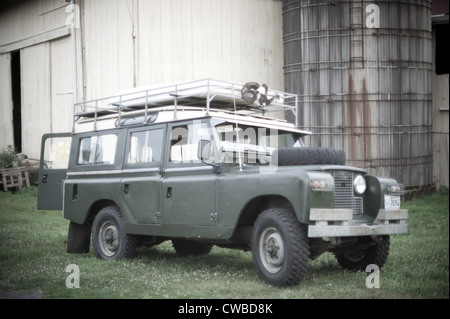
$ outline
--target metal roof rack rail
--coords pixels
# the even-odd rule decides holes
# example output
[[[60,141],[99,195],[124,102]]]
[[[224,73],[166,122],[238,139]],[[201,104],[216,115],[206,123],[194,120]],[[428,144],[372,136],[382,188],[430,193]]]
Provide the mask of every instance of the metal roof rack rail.
[[[116,95],[82,102],[74,104],[73,133],[77,124],[82,121],[93,122],[93,130],[96,131],[98,122],[103,118],[116,118],[118,123],[129,114],[134,114],[138,111],[143,114],[143,124],[148,123],[148,119],[151,115],[151,110],[158,107],[174,106],[174,120],[180,106],[198,107],[204,109],[208,114],[211,109],[217,109],[234,112],[251,116],[266,116],[267,113],[284,111],[291,114],[286,116],[293,120],[293,124],[298,128],[298,95],[268,89],[267,85],[250,82],[244,84],[207,78],[200,80],[133,89],[121,92]]]

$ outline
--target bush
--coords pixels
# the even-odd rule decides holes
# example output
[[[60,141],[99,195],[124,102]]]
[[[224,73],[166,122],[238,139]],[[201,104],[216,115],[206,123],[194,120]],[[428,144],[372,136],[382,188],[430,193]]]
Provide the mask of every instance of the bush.
[[[16,153],[14,148],[12,145],[8,145],[6,149],[3,149],[3,151],[0,155],[0,169],[11,168],[15,167],[16,166],[22,166],[22,164],[19,158]]]

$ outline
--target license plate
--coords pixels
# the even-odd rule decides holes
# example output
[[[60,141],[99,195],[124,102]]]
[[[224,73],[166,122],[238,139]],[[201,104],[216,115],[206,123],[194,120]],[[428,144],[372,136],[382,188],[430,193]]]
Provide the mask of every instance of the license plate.
[[[388,210],[395,210],[400,209],[400,196],[396,196],[386,195],[384,196],[385,202],[385,209]]]

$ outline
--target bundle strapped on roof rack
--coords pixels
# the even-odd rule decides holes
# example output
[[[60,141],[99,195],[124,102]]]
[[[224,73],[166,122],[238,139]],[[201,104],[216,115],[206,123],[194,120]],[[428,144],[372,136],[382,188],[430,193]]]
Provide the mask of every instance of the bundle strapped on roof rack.
[[[75,126],[82,121],[93,122],[93,130],[97,130],[98,121],[104,118],[116,118],[118,123],[129,114],[134,114],[138,111],[143,117],[143,124],[148,123],[153,111],[160,107],[173,106],[174,118],[181,107],[198,107],[209,113],[210,109],[218,109],[236,112],[247,115],[266,115],[266,113],[283,111],[291,114],[285,116],[293,119],[293,123],[298,128],[298,95],[273,90],[269,90],[266,84],[260,85],[255,82],[249,82],[245,84],[209,79],[177,83],[166,85],[132,89],[116,95],[78,103],[74,104],[73,132],[75,132]]]

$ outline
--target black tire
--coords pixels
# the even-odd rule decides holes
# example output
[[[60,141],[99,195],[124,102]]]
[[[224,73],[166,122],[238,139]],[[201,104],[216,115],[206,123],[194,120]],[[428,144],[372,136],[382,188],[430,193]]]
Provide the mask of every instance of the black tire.
[[[381,269],[384,265],[387,259],[389,254],[390,244],[390,239],[389,235],[378,236],[378,243],[373,246],[353,252],[349,253],[335,253],[335,256],[340,266],[344,269],[355,271],[365,271],[368,265],[375,264]]]
[[[298,165],[321,165],[325,164],[336,165],[345,165],[346,157],[345,152],[341,150],[332,148],[318,147],[288,147],[286,148],[279,148],[274,151],[273,154],[272,162],[277,165],[281,166]]]
[[[252,238],[252,250],[253,262],[260,277],[266,282],[275,286],[290,286],[298,284],[304,277],[306,273],[308,265],[309,249],[306,226],[300,224],[294,214],[288,210],[280,208],[274,208],[263,211],[258,217],[254,226]]]
[[[213,244],[205,243],[198,242],[194,241],[178,239],[172,239],[172,245],[178,255],[183,256],[200,256],[209,254],[212,250]]]
[[[110,206],[102,209],[95,218],[92,228],[92,242],[95,256],[101,259],[110,260],[116,260],[124,258],[130,258],[134,257],[136,250],[136,245],[137,241],[135,236],[124,233],[122,220],[119,208],[115,206]]]

